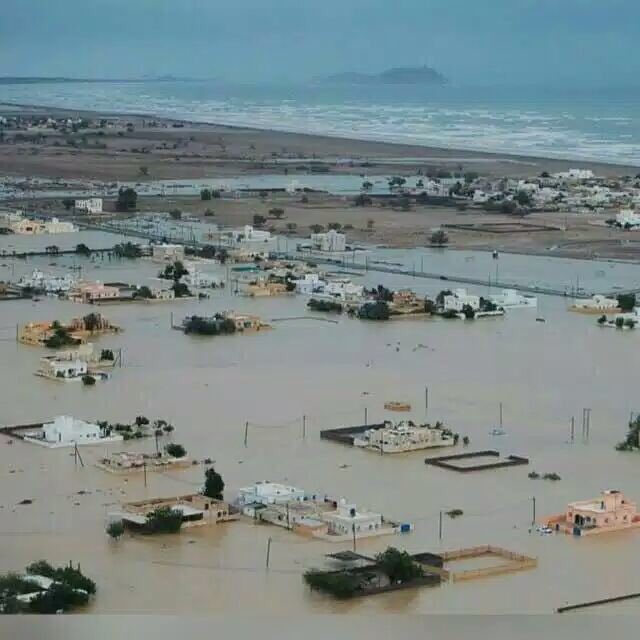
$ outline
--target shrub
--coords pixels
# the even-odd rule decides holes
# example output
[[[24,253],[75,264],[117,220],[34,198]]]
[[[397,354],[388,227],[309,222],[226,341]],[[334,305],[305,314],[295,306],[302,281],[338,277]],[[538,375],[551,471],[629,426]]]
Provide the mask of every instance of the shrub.
[[[619,307],[622,311],[627,312],[631,311],[634,307],[636,303],[636,297],[634,293],[630,294],[619,294],[617,297]]]
[[[312,569],[304,573],[304,580],[311,589],[321,591],[340,599],[352,597],[360,588],[360,582],[356,577],[345,572],[326,572]]]
[[[448,236],[444,230],[439,229],[434,231],[431,235],[430,240],[430,244],[438,246],[443,246],[447,244],[449,240]]]
[[[167,506],[165,507],[159,507],[147,514],[144,528],[145,532],[150,534],[165,533],[176,533],[181,529],[182,523],[182,513]]]
[[[117,540],[123,535],[125,530],[124,525],[122,520],[118,520],[110,523],[109,524],[106,529],[107,534],[113,539]]]
[[[358,317],[362,319],[385,321],[389,319],[390,315],[389,305],[383,301],[377,301],[375,302],[365,303],[358,309]]]
[[[319,300],[312,298],[307,304],[308,308],[315,311],[327,312],[331,312],[342,313],[344,307],[340,303],[329,300]]]
[[[176,443],[169,443],[165,448],[166,453],[170,456],[176,458],[181,458],[186,456],[187,452],[185,448],[181,445]]]

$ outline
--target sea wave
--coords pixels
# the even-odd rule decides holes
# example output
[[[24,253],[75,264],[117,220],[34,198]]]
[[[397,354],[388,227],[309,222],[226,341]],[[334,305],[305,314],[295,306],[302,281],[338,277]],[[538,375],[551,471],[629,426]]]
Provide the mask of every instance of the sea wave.
[[[604,162],[640,166],[640,126],[636,117],[620,104],[613,113],[610,105],[582,101],[573,110],[556,102],[512,105],[508,100],[460,99],[454,105],[447,95],[410,101],[351,99],[314,101],[307,95],[299,97],[273,94],[267,98],[213,93],[179,84],[139,83],[111,84],[76,84],[8,85],[0,86],[0,101],[123,113],[145,114],[227,125],[389,142],[406,143],[433,147]]]

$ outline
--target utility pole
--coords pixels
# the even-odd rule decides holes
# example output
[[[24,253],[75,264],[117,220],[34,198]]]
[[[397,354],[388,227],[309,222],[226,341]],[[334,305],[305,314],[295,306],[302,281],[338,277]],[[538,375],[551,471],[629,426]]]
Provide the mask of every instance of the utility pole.
[[[143,458],[143,467],[144,479],[144,483],[145,489],[147,486],[147,479],[146,458]]]
[[[286,505],[286,513],[287,529],[290,530],[290,517],[289,506],[289,502],[287,502]]]
[[[439,540],[442,541],[443,533],[443,512],[441,509],[439,512]]]
[[[532,526],[535,526],[536,520],[536,499],[535,497],[536,496],[532,497]]]
[[[425,418],[426,420],[428,416],[429,398],[429,391],[427,385],[425,388]]]
[[[365,407],[364,412],[364,422],[365,426],[368,426],[368,409],[369,408]]]
[[[305,439],[306,437],[306,415],[303,415],[302,422],[302,438]]]
[[[267,543],[266,562],[266,566],[267,570],[269,568],[270,556],[270,551],[271,547],[272,539],[273,538],[269,537]]]
[[[352,523],[353,544],[353,551],[355,554],[356,550],[356,532],[355,523]]]
[[[79,460],[81,465],[83,467],[85,466],[81,456],[78,448],[77,443],[74,443],[74,460],[76,467]]]
[[[244,441],[244,445],[245,449],[247,447],[248,435],[249,422],[248,421],[245,424]]]
[[[572,416],[570,426],[570,441],[573,445],[574,441],[574,437],[575,421],[575,416]]]

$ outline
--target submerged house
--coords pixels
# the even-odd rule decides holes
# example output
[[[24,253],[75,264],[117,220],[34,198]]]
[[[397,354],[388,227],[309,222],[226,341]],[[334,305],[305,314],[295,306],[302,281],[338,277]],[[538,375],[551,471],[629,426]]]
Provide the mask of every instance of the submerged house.
[[[607,490],[602,492],[600,497],[584,501],[571,502],[567,506],[565,513],[549,518],[546,524],[552,528],[579,536],[623,530],[640,526],[640,515],[638,515],[636,503],[626,498],[623,493],[617,490]]]
[[[358,538],[392,534],[411,530],[411,525],[388,521],[379,513],[358,508],[343,498],[339,500],[307,494],[302,489],[277,483],[259,482],[251,486],[239,490],[236,504],[242,513],[257,520],[285,528],[298,534],[334,542],[343,542]]]
[[[315,233],[311,235],[311,245],[314,250],[325,252],[344,252],[346,248],[346,238],[345,234],[340,233],[334,229],[331,229],[324,233]]]
[[[452,446],[457,443],[454,435],[450,430],[437,426],[433,427],[429,425],[417,425],[410,421],[402,421],[396,424],[387,420],[381,428],[377,427],[369,429],[354,436],[353,441],[353,446],[380,451],[384,453],[396,453],[440,447]]]
[[[609,298],[603,295],[597,294],[591,298],[586,300],[575,301],[569,310],[587,313],[596,313],[609,312],[614,313],[620,311],[618,300],[615,298]]]
[[[80,358],[70,359],[59,359],[55,357],[42,357],[39,368],[35,374],[43,377],[66,380],[78,380],[88,374],[88,363]]]
[[[515,289],[504,289],[500,294],[490,297],[490,299],[497,307],[505,309],[524,308],[537,308],[537,299],[535,296],[519,294]]]
[[[210,498],[201,494],[189,494],[173,497],[149,499],[125,503],[121,505],[120,511],[112,512],[108,515],[110,521],[122,521],[125,527],[133,530],[144,531],[147,524],[147,517],[156,510],[160,508],[167,508],[179,512],[182,516],[182,528],[210,525],[237,519],[237,515],[233,513],[228,503],[222,500]]]
[[[479,310],[480,306],[480,297],[476,295],[468,294],[466,289],[462,288],[459,288],[454,290],[451,294],[444,296],[443,307],[445,311],[451,311],[462,312],[465,307],[469,307],[475,311]]]
[[[70,290],[67,297],[74,302],[91,303],[107,300],[117,300],[120,296],[120,291],[119,287],[108,285],[98,281],[90,283],[88,282],[79,283]]]
[[[57,416],[52,422],[44,423],[40,429],[24,433],[24,441],[50,448],[55,448],[105,444],[111,442],[123,441],[123,436],[115,434],[103,429],[97,424],[90,423],[68,416]]]

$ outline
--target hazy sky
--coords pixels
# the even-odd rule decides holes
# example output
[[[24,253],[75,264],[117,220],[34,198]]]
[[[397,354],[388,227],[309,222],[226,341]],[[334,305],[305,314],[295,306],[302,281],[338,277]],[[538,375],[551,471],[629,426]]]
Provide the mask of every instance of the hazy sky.
[[[0,0],[0,75],[54,75],[104,77],[138,77],[145,74],[169,74],[246,81],[303,80],[315,75],[346,70],[377,71],[393,66],[431,64],[458,84],[544,83],[582,85],[639,83],[640,0]]]

